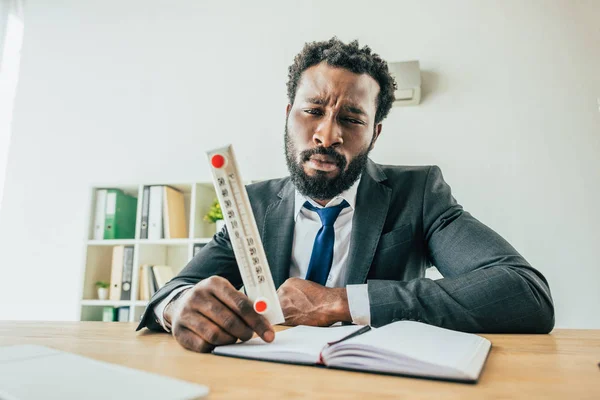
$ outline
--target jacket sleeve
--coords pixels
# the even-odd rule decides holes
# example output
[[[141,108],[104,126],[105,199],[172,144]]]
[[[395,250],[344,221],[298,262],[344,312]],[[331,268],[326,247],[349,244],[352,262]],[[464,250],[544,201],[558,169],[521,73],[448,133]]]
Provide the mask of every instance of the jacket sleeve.
[[[153,295],[143,315],[137,331],[145,327],[157,331],[164,331],[161,325],[155,318],[153,311],[155,306],[163,299],[169,295],[173,290],[186,285],[194,285],[203,279],[215,275],[223,277],[229,280],[238,290],[242,285],[242,281],[228,234],[226,228],[214,235],[213,239],[196,254],[196,255],[179,274]]]
[[[452,196],[450,187],[444,180],[439,166],[431,166],[425,181],[422,210],[423,232],[430,262],[437,267],[444,278],[436,281],[425,278],[403,281],[369,280],[368,285],[372,325],[379,326],[402,319],[415,320],[450,329],[468,332],[491,333],[548,333],[554,328],[554,307],[548,283],[542,274],[534,268],[502,237],[463,209]]]

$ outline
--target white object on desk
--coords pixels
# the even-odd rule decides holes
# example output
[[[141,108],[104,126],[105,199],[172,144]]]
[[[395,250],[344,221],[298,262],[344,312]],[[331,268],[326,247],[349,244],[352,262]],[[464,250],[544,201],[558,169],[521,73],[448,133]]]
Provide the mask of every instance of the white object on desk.
[[[96,360],[42,346],[30,345],[0,346],[0,399],[20,400],[55,399],[120,400],[143,399],[147,400],[196,399],[206,396],[209,391],[209,387]]]
[[[451,330],[415,321],[397,321],[376,329],[366,330],[370,327],[353,326],[331,327],[298,326],[276,333],[273,343],[266,343],[260,338],[255,338],[245,342],[215,347],[212,353],[220,355],[297,364],[321,364],[328,367],[379,373],[403,375],[466,382],[476,382],[480,376],[491,347],[491,342],[486,338],[473,334]]]

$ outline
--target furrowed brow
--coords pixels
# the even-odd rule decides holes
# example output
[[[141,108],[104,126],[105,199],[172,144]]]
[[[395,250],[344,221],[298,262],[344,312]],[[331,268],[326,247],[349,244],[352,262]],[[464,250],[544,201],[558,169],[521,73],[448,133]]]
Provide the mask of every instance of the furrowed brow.
[[[365,116],[367,115],[365,111],[359,106],[355,104],[348,104],[344,106],[343,105],[344,110],[359,115]],[[313,104],[319,105],[323,105],[327,104],[327,100],[321,97],[311,97],[306,99],[307,102]]]
[[[308,100],[306,101],[313,104],[322,105],[326,104],[326,100],[320,97],[312,97],[305,100]]]
[[[355,105],[347,105],[343,108],[347,111],[355,114],[362,115],[366,116],[366,112],[365,112],[359,107]]]

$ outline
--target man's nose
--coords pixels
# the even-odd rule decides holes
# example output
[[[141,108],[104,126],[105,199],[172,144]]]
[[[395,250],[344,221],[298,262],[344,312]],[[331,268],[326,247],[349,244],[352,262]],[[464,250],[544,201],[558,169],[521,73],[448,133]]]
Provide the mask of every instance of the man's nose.
[[[313,141],[316,145],[326,147],[337,147],[343,143],[342,134],[341,130],[334,118],[325,118],[317,127],[316,131],[313,135]]]

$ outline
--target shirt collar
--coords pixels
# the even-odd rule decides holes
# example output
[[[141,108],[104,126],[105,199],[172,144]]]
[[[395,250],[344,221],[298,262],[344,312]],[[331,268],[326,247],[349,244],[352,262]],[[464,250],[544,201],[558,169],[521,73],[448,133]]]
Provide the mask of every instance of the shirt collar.
[[[340,204],[344,199],[349,205],[352,211],[354,210],[357,196],[357,191],[361,178],[360,176],[355,183],[348,189],[332,199],[327,203],[325,207],[334,206]],[[305,202],[308,201],[313,205],[319,208],[323,207],[310,198],[303,195],[295,188],[295,203],[294,220],[296,221],[299,214]]]

